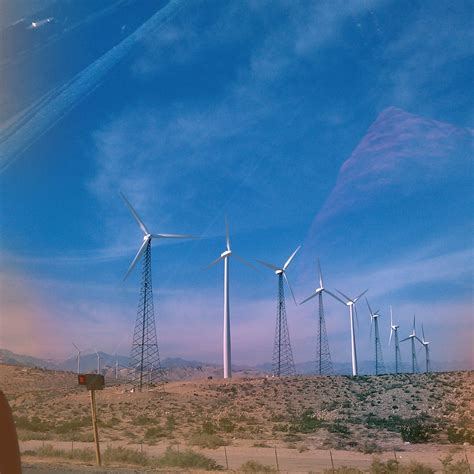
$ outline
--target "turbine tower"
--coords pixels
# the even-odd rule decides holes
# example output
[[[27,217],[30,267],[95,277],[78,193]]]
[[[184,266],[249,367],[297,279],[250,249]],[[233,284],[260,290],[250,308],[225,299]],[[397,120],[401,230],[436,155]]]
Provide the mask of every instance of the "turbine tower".
[[[389,345],[389,347],[391,342],[392,336],[392,334],[394,334],[395,344],[395,373],[398,374],[401,369],[401,355],[399,343],[399,338],[398,333],[399,325],[394,325],[393,322],[393,317],[392,306],[390,306],[390,319],[391,317],[390,323],[391,331],[390,329]]]
[[[277,311],[277,316],[275,334],[275,338],[273,354],[273,375],[278,377],[283,376],[295,375],[296,373],[292,352],[286,315],[284,288],[283,280],[284,278],[292,295],[295,305],[297,305],[292,288],[289,283],[286,273],[287,268],[300,248],[299,245],[281,268],[273,264],[258,260],[259,263],[274,271],[278,278]]]
[[[84,351],[79,349],[77,345],[73,342],[72,341],[72,345],[76,348],[77,352],[77,358],[76,356],[77,362],[77,374],[81,373],[80,372],[80,357],[82,352],[84,352]]]
[[[357,319],[357,312],[355,304],[368,290],[368,289],[361,293],[360,295],[353,299],[344,294],[340,291],[336,289],[347,301],[344,301],[334,294],[327,292],[332,296],[343,304],[347,306],[349,310],[350,323],[351,333],[351,351],[352,373],[353,377],[358,375],[357,355],[356,348],[355,332],[354,317],[354,312]]]
[[[231,250],[230,245],[229,226],[226,218],[225,220],[226,230],[226,248],[219,257],[208,265],[209,268],[216,264],[221,260],[224,260],[224,310],[223,333],[223,367],[224,379],[232,378],[231,357],[231,342],[230,319],[229,281],[229,257],[232,255],[246,265],[254,269],[255,267]]]
[[[416,333],[416,329],[415,316],[414,314],[413,322],[413,326],[412,333],[406,338],[400,341],[401,342],[408,341],[406,340],[411,340],[412,358],[412,373],[414,373],[418,372],[418,368],[416,356],[415,343],[415,339],[417,339]]]
[[[370,339],[372,332],[372,323],[374,326],[374,331],[375,353],[375,374],[378,375],[385,373],[385,367],[384,365],[380,339],[378,323],[378,319],[380,316],[379,310],[373,312],[366,297],[367,306],[369,310],[371,319],[370,334]]]
[[[431,371],[430,357],[429,350],[429,341],[426,341],[424,333],[424,329],[422,324],[422,340],[420,340],[417,336],[417,340],[423,345],[425,349],[426,365],[426,373],[432,372]]]
[[[100,374],[100,355],[98,351],[96,350],[98,349],[94,349],[95,352],[97,356],[97,374]]]
[[[129,202],[122,193],[121,196],[144,235],[143,242],[129,267],[124,279],[125,280],[143,255],[142,266],[141,288],[130,358],[129,363],[129,372],[133,387],[141,391],[147,379],[149,368],[153,366],[153,374],[148,378],[150,386],[157,382],[164,382],[161,366],[156,332],[153,299],[151,260],[151,245],[152,239],[169,238],[191,238],[191,235],[171,234],[151,234]]]
[[[316,341],[316,373],[319,375],[331,375],[333,372],[332,364],[327,335],[325,322],[323,302],[323,291],[335,297],[331,292],[324,287],[320,263],[318,258],[319,278],[319,287],[315,289],[314,293],[299,304],[303,304],[315,297],[318,296],[319,300],[319,308]]]

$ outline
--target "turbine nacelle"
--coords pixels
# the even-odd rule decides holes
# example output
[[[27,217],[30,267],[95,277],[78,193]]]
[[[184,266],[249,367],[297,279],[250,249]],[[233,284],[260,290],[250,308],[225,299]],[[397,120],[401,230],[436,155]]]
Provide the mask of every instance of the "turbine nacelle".
[[[120,194],[126,205],[129,209],[133,217],[144,234],[143,241],[135,257],[129,267],[125,275],[124,280],[126,279],[131,272],[153,238],[194,238],[190,235],[176,234],[151,234],[135,210],[130,203],[121,192]]]
[[[220,256],[220,258],[224,258],[231,255],[232,254],[231,250],[227,250],[223,252],[222,252]]]
[[[274,271],[275,274],[280,277],[281,276],[284,278],[292,295],[292,296],[296,306],[297,304],[293,291],[289,283],[286,273],[288,267],[299,250],[301,246],[298,246],[294,252],[290,256],[281,268],[271,263],[266,262],[261,260],[257,260],[257,262],[266,267]]]

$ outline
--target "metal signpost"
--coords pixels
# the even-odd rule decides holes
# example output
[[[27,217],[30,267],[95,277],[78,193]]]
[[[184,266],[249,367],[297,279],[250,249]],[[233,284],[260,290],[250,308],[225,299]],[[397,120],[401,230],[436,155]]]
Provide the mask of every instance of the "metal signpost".
[[[103,375],[95,374],[78,374],[78,384],[86,386],[90,393],[91,404],[92,420],[94,436],[95,445],[96,449],[96,457],[97,465],[101,467],[101,460],[98,431],[96,411],[95,390],[102,390],[105,385],[105,380]]]

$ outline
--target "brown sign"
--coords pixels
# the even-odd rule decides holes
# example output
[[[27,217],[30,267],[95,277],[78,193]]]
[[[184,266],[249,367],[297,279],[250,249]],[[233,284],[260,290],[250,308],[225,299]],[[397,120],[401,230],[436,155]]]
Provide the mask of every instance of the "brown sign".
[[[105,380],[103,375],[97,374],[78,374],[78,385],[85,385],[88,390],[100,390],[104,389],[105,384]]]

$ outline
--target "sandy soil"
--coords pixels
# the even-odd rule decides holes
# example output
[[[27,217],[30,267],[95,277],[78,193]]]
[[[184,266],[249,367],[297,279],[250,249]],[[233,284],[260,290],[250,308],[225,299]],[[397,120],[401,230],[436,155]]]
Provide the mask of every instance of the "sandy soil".
[[[385,459],[392,458],[394,448],[401,461],[416,460],[441,469],[440,458],[455,450],[454,460],[467,456],[472,463],[472,446],[448,443],[448,431],[454,429],[473,434],[472,372],[366,377],[314,377],[234,379],[230,381],[205,379],[167,383],[162,389],[131,393],[126,385],[109,380],[106,389],[96,393],[102,445],[121,445],[143,450],[153,456],[161,454],[170,445],[199,450],[226,467],[224,443],[230,469],[236,469],[251,458],[272,466],[276,465],[275,450],[276,446],[280,470],[292,472],[320,471],[331,468],[330,449],[335,466],[347,465],[367,468],[375,454]],[[77,386],[76,374],[0,365],[0,387],[5,393],[15,416],[22,450],[33,450],[45,443],[68,449],[81,446],[92,446],[89,395],[84,388]],[[428,444],[404,444],[400,434],[400,422],[419,420],[434,428]],[[38,463],[38,457],[25,457],[25,461]],[[205,449],[209,442],[216,449]]]

